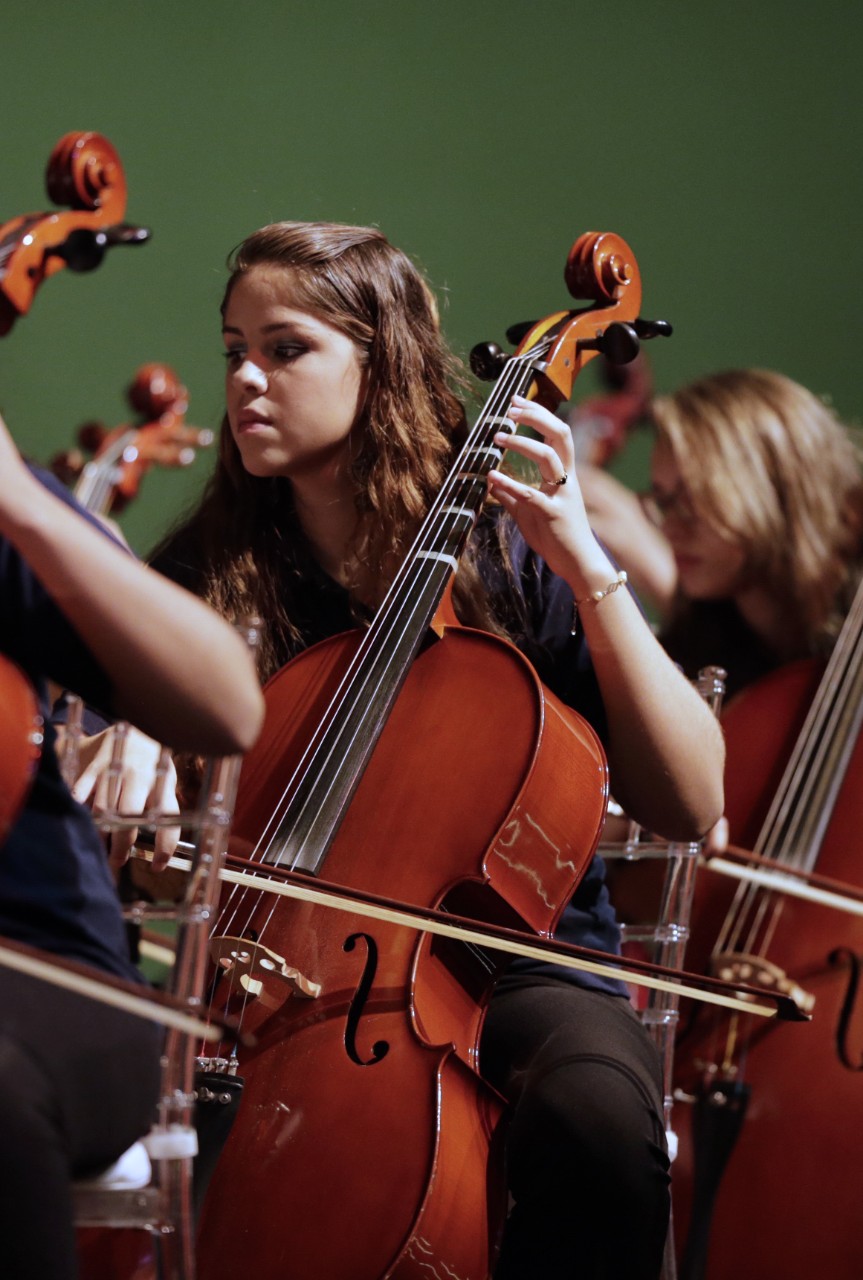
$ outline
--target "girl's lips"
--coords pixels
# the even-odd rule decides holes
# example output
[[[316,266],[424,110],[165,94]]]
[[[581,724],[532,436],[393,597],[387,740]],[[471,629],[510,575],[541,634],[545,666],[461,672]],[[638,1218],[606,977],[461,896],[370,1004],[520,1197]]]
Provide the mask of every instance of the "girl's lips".
[[[238,433],[243,433],[253,431],[257,429],[265,429],[271,426],[270,421],[262,415],[251,413],[245,411],[239,415],[237,422],[237,429]]]

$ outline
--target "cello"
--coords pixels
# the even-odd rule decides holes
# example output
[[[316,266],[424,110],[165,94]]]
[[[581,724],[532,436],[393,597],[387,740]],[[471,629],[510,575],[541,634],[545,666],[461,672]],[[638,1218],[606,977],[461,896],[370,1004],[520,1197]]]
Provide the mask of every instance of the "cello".
[[[152,465],[167,467],[187,467],[194,461],[197,449],[211,445],[214,437],[210,430],[189,426],[185,420],[189,394],[171,367],[161,363],[148,363],[139,368],[127,390],[127,399],[142,421],[107,429],[101,423],[89,422],[78,429],[78,448],[55,455],[50,464],[54,474],[73,489],[75,497],[86,510],[104,517],[118,514],[136,497],[145,474]],[[85,451],[93,455],[85,460]]]
[[[261,866],[286,864],[373,892],[380,886],[400,898],[549,931],[592,855],[604,811],[606,766],[591,731],[543,690],[532,670],[506,643],[456,625],[444,592],[485,494],[485,475],[502,453],[493,443],[513,394],[536,381],[553,403],[567,396],[574,375],[614,324],[635,326],[641,291],[630,250],[615,236],[587,236],[574,247],[567,272],[572,292],[595,299],[600,307],[556,315],[530,328],[515,356],[506,361],[496,387],[368,631],[327,640],[297,657],[266,687],[270,713],[260,746],[247,761],[235,818],[235,836]],[[500,1202],[496,1153],[499,1101],[476,1072],[478,1031],[491,975],[483,955],[350,917],[338,923],[309,904],[279,910],[260,896],[235,894],[226,900],[212,944],[227,999],[244,1005],[259,1047],[236,1057],[247,1083],[242,1107],[207,1194],[200,1234],[200,1273],[211,1280],[249,1268],[258,1276],[404,1277],[436,1271],[480,1278],[489,1272]],[[507,723],[531,726],[525,738],[493,721],[487,710],[502,683],[508,691]],[[227,1068],[234,1059],[230,1045],[211,1066]]]
[[[0,337],[8,333],[18,318],[27,313],[42,281],[66,267],[79,272],[96,268],[111,245],[141,243],[150,235],[146,229],[121,222],[126,208],[126,184],[119,157],[108,140],[95,132],[70,132],[62,137],[51,152],[45,173],[49,198],[70,208],[66,211],[18,215],[0,225]],[[0,657],[0,714],[3,720],[2,783],[0,790],[0,841],[17,817],[36,767],[41,746],[42,723],[31,687],[15,666]]]
[[[860,1275],[858,1135],[863,1119],[863,1037],[858,992],[863,942],[863,924],[850,897],[847,911],[783,894],[781,870],[859,886],[861,811],[859,780],[863,766],[863,587],[858,592],[826,668],[813,658],[791,663],[756,681],[730,702],[723,717],[728,746],[726,793],[731,842],[767,859],[776,872],[774,889],[742,881],[734,891],[707,874],[698,885],[692,915],[692,963],[721,975],[766,980],[814,1014],[804,1046],[780,1032],[754,1028],[746,1017],[695,1017],[679,1042],[675,1074],[681,1147],[674,1185],[682,1280],[728,1280],[745,1272],[772,1280],[800,1280],[813,1274],[848,1280]]]
[[[19,816],[35,773],[40,755],[43,737],[43,724],[34,690],[22,670],[0,653],[0,723],[2,730],[0,737],[0,847]]]

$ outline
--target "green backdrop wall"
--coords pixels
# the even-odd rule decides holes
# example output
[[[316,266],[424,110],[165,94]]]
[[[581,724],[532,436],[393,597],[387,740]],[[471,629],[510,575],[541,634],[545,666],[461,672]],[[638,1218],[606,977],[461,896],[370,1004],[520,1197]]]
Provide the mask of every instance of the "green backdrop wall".
[[[568,305],[561,272],[570,244],[584,229],[617,230],[635,249],[645,286],[645,313],[674,321],[675,337],[650,348],[656,385],[663,390],[715,368],[748,364],[778,368],[825,395],[853,422],[863,415],[858,359],[863,331],[858,225],[861,196],[860,5],[783,0],[599,5],[578,0],[365,0],[243,0],[158,0],[107,7],[102,0],[43,0],[38,6],[6,4],[2,33],[5,138],[0,147],[0,219],[47,206],[41,178],[53,142],[72,128],[104,132],[121,154],[129,189],[128,217],[152,227],[151,244],[114,254],[91,276],[59,275],[41,290],[31,312],[0,345],[0,404],[23,450],[38,460],[71,443],[78,422],[96,417],[112,425],[130,416],[123,392],[139,364],[156,359],[171,364],[191,391],[190,421],[212,427],[220,418],[222,369],[217,312],[227,251],[249,231],[275,218],[321,218],[377,224],[422,264],[445,299],[444,326],[461,354],[479,339],[501,339],[508,324]],[[145,549],[199,488],[211,464],[203,455],[189,472],[150,476],[122,523],[135,547]],[[637,439],[619,467],[630,483],[643,481],[645,444]]]

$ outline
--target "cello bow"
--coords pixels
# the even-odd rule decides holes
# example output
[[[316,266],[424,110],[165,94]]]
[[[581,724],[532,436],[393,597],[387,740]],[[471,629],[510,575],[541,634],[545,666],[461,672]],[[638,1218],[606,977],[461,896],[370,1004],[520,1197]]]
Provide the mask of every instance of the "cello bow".
[[[229,852],[219,878],[229,884],[329,907],[484,948],[546,961],[553,960],[565,967],[612,978],[758,1016],[786,1021],[808,1021],[808,1016],[790,997],[765,987],[727,981],[629,957],[625,959],[611,954],[481,921],[447,910],[414,907],[406,902],[344,886],[316,877],[312,883],[309,877],[279,866],[267,866],[264,872],[258,862]],[[190,847],[181,841],[166,868],[184,872],[191,870]],[[139,843],[135,856],[147,858],[146,845]],[[255,946],[244,938],[243,946],[253,955]]]

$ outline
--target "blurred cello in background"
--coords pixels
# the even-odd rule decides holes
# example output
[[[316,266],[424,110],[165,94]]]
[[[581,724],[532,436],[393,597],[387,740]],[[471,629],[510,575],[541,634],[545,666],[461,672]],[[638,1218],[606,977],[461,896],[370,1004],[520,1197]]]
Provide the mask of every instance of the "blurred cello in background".
[[[584,399],[565,416],[574,441],[576,465],[606,467],[619,455],[627,443],[631,432],[638,424],[645,421],[653,386],[649,360],[642,349],[624,364],[615,363],[606,355],[601,362],[602,377],[607,389]]]
[[[150,363],[139,367],[127,391],[127,400],[143,421],[109,429],[97,422],[84,423],[78,430],[78,448],[58,453],[51,461],[50,466],[55,475],[73,489],[76,498],[88,511],[104,517],[117,515],[136,497],[145,474],[152,465],[163,467],[187,467],[194,461],[197,449],[212,445],[214,432],[187,424],[188,392],[169,365]]]

